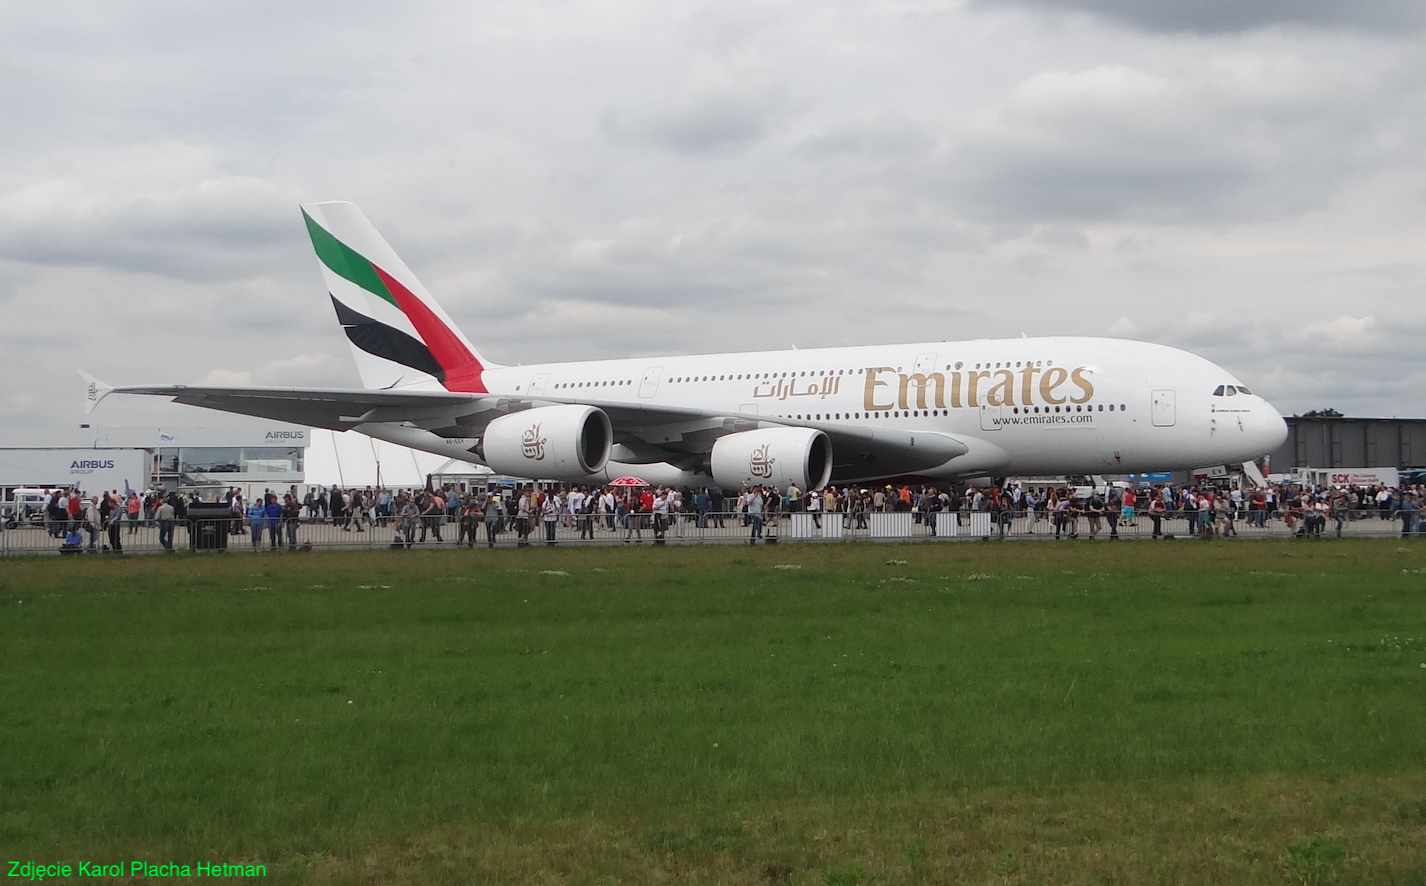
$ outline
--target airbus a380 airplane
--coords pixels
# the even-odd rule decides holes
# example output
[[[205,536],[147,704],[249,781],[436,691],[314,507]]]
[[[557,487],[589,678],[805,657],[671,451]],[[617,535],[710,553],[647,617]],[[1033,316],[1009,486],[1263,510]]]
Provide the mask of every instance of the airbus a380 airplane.
[[[194,406],[337,430],[354,430],[382,440],[487,466],[502,474],[596,485],[632,473],[652,483],[734,488],[755,484],[819,488],[826,484],[914,476],[946,481],[971,477],[1163,471],[1250,461],[1276,448],[1287,436],[1282,416],[1223,369],[1191,353],[1157,345],[1113,339],[1058,337],[928,343],[509,366],[495,365],[481,356],[356,206],[345,201],[303,205],[303,213],[339,323],[346,333],[365,389],[359,390],[171,385],[110,387],[85,374],[89,412],[109,393],[156,395]]]

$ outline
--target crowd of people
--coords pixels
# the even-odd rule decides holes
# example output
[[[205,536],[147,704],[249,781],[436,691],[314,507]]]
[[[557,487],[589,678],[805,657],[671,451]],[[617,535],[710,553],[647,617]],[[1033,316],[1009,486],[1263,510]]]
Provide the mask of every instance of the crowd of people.
[[[1110,485],[1107,489],[1073,490],[1066,487],[967,489],[966,511],[991,511],[998,534],[1004,536],[1016,518],[1024,518],[1024,532],[1035,533],[1042,520],[1056,538],[1078,538],[1081,525],[1091,539],[1107,531],[1108,537],[1117,539],[1120,526],[1145,518],[1152,525],[1151,539],[1166,536],[1173,520],[1181,521],[1186,536],[1238,536],[1240,526],[1264,530],[1270,521],[1279,520],[1296,536],[1322,537],[1331,522],[1339,538],[1346,524],[1366,519],[1399,520],[1403,538],[1422,534],[1421,503],[1426,490],[1415,487],[1308,487],[1287,482],[1250,489],[1162,485],[1136,489],[1127,485]]]
[[[47,534],[60,541],[60,550],[66,553],[103,550],[122,554],[124,536],[136,534],[142,524],[158,526],[160,545],[172,552],[174,531],[178,522],[182,520],[187,500],[185,496],[152,491],[142,495],[133,490],[123,493],[113,490],[95,495],[88,495],[78,488],[48,490],[41,506],[42,525]]]
[[[1345,525],[1360,520],[1397,520],[1403,538],[1426,533],[1421,514],[1424,489],[1415,487],[1308,487],[1286,483],[1247,489],[1176,485],[1084,487],[1014,483],[1004,486],[970,486],[960,490],[911,484],[831,487],[819,491],[754,485],[727,496],[717,488],[578,486],[539,484],[465,491],[429,486],[424,489],[309,487],[248,497],[232,486],[221,496],[230,535],[248,535],[254,550],[298,549],[300,526],[324,523],[344,532],[393,531],[392,547],[446,542],[445,533],[455,532],[454,545],[494,547],[501,535],[511,534],[517,546],[557,543],[559,528],[577,529],[581,540],[612,536],[628,544],[649,540],[656,545],[708,528],[727,531],[729,520],[745,532],[750,544],[776,539],[782,517],[805,512],[819,530],[824,520],[840,520],[846,529],[867,529],[871,513],[906,512],[935,535],[939,521],[955,520],[957,534],[974,520],[984,534],[1053,534],[1053,538],[1118,538],[1122,527],[1148,525],[1152,539],[1174,534],[1177,520],[1186,536],[1237,536],[1241,528],[1263,529],[1277,520],[1298,536],[1342,535]],[[157,526],[161,548],[172,552],[175,526],[186,521],[188,505],[200,498],[162,490],[88,495],[77,489],[51,490],[44,503],[44,527],[65,551],[123,551],[123,541],[144,526]]]

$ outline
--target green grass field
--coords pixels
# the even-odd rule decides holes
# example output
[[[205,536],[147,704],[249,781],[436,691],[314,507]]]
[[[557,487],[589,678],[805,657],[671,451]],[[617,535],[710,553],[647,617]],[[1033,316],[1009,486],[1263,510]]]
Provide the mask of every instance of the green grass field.
[[[1426,883],[1426,545],[1365,541],[1321,542],[876,545],[336,553],[0,561],[0,846],[7,860],[264,863],[268,882],[801,883]]]

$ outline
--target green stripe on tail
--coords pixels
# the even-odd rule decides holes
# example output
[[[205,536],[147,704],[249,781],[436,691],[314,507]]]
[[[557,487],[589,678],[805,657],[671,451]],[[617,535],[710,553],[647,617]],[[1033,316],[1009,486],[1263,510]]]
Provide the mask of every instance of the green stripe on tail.
[[[323,264],[333,272],[345,279],[383,299],[399,309],[398,303],[380,278],[371,262],[338,240],[318,224],[303,209],[303,217],[316,253]]]

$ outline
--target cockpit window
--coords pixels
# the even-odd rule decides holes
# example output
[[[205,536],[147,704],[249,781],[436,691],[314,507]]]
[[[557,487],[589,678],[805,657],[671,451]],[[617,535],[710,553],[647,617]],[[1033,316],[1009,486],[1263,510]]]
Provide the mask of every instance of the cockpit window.
[[[1239,392],[1246,395],[1250,395],[1252,393],[1245,387],[1240,384],[1237,388]]]
[[[1225,385],[1219,385],[1213,392],[1212,396],[1225,396]]]
[[[1237,388],[1231,384],[1226,387],[1226,396],[1235,396],[1238,392]]]

